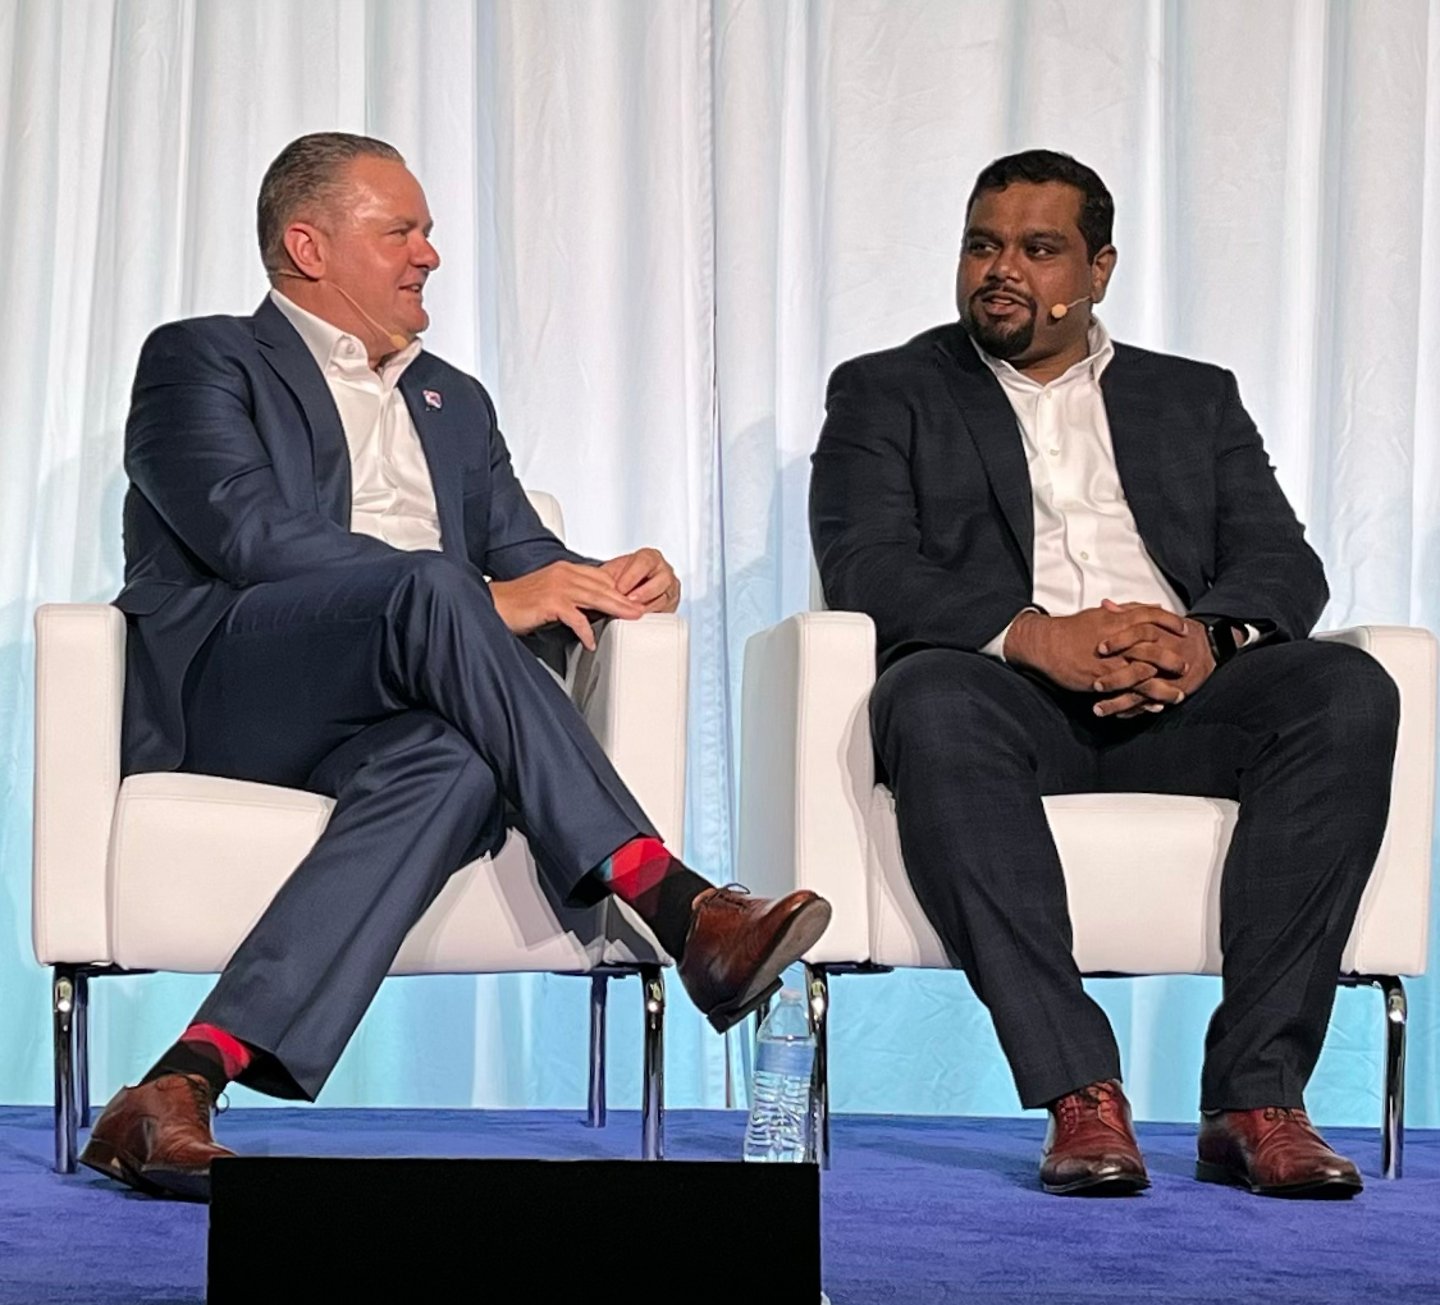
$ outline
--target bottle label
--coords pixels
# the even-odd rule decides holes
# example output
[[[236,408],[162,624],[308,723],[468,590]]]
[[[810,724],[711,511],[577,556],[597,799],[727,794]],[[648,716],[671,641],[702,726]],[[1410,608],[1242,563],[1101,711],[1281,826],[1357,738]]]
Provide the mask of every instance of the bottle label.
[[[769,1039],[760,1041],[755,1068],[757,1073],[768,1073],[786,1077],[809,1079],[812,1073],[814,1050],[814,1044],[805,1040],[785,1041]]]

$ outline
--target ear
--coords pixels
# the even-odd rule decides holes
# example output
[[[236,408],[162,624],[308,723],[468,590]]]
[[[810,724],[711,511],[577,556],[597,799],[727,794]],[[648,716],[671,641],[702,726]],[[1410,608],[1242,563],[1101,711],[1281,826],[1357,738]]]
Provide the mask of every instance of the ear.
[[[1108,245],[1097,253],[1091,264],[1091,299],[1095,305],[1103,300],[1119,254],[1114,246]]]
[[[283,244],[296,270],[308,279],[319,279],[324,276],[327,262],[327,243],[323,232],[311,224],[295,220],[286,229],[283,236]]]

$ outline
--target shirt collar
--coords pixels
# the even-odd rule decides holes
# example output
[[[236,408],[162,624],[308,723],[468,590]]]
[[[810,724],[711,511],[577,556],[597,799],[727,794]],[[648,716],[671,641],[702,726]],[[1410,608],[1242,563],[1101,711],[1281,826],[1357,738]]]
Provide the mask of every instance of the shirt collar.
[[[271,288],[269,298],[295,328],[323,374],[354,378],[370,371],[366,347],[360,339],[301,307],[276,288]],[[380,380],[392,388],[423,347],[418,339],[384,360],[379,371]]]
[[[1114,355],[1114,345],[1105,327],[1098,317],[1092,317],[1087,340],[1089,351],[1086,356],[1048,384],[1052,386],[1064,385],[1086,374],[1092,382],[1097,383]],[[1025,375],[1008,362],[991,356],[970,336],[972,345],[983,362],[1007,388],[1043,389],[1048,387]]]

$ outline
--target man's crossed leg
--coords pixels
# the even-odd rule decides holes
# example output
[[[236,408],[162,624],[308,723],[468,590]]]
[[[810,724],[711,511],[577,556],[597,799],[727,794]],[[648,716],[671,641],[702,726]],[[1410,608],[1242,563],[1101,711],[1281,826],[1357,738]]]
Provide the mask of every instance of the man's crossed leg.
[[[238,949],[187,1031],[136,1087],[121,1090],[97,1122],[81,1161],[140,1189],[203,1198],[217,1146],[209,1130],[213,1100],[231,1078],[279,1096],[314,1098],[327,1078],[409,931],[452,873],[502,843],[508,820],[519,818],[542,873],[559,899],[587,901],[611,892],[632,906],[672,957],[691,998],[719,1031],[738,1022],[779,986],[779,973],[813,945],[829,922],[830,905],[806,891],[773,902],[711,885],[668,852],[562,689],[501,620],[478,572],[437,553],[415,552],[361,565],[340,566],[244,590],[202,651],[187,687],[185,770],[309,789],[337,799],[327,829]]]

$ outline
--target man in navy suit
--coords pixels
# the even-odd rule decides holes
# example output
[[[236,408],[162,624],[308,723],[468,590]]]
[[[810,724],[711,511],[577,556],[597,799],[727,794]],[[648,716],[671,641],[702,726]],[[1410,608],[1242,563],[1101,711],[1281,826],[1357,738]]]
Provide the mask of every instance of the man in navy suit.
[[[515,476],[489,397],[479,382],[421,349],[426,279],[439,265],[424,193],[393,147],[366,137],[324,132],[292,141],[266,172],[258,204],[259,245],[273,289],[253,318],[216,317],[171,323],[152,334],[141,354],[126,435],[125,586],[117,601],[129,621],[123,752],[126,772],[176,769],[311,789],[337,799],[325,832],[236,953],[192,1023],[138,1085],[120,1091],[97,1122],[81,1161],[143,1191],[204,1198],[211,1159],[227,1153],[211,1135],[213,1100],[232,1078],[280,1096],[315,1097],[410,929],[455,869],[500,845],[507,824],[519,823],[557,895],[582,902],[610,892],[631,905],[673,957],[690,996],[720,1031],[755,1008],[828,924],[830,906],[810,892],[770,901],[710,885],[667,851],[540,657],[556,658],[574,638],[594,649],[594,618],[631,619],[677,607],[681,586],[662,554],[648,547],[598,564],[567,550],[540,522]]]
[[[1343,951],[1385,828],[1398,717],[1397,690],[1375,660],[1352,648],[1306,639],[1328,596],[1323,575],[1226,370],[1113,343],[1091,308],[1102,300],[1115,265],[1112,198],[1095,172],[1065,155],[1038,149],[998,160],[981,172],[970,197],[957,281],[960,320],[834,371],[812,481],[810,525],[828,604],[867,612],[876,622],[881,670],[869,706],[879,763],[895,797],[903,856],[923,910],[991,1013],[1024,1105],[1051,1111],[1040,1180],[1051,1193],[1129,1193],[1149,1185],[1123,1093],[1115,1036],[1076,971],[1062,870],[1041,802],[1043,795],[1087,791],[1148,791],[1238,798],[1241,811],[1222,875],[1223,998],[1207,1034],[1197,1176],[1279,1196],[1351,1196],[1362,1187],[1357,1169],[1325,1145],[1305,1116],[1302,1093],[1322,1045]]]

